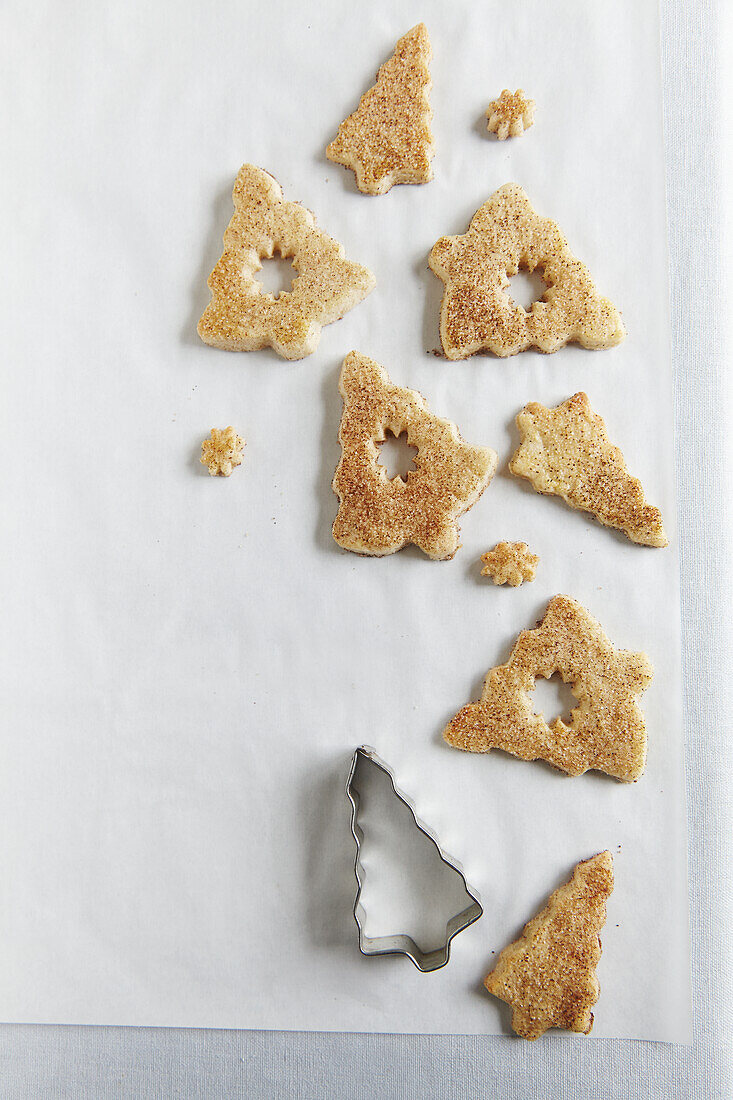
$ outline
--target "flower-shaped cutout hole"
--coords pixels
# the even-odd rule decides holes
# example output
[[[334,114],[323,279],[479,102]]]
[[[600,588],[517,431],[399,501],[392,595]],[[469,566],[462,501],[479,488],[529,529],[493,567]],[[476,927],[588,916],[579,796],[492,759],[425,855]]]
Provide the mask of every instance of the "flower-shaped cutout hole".
[[[298,273],[292,261],[292,257],[275,250],[272,257],[260,257],[260,268],[256,273],[255,278],[260,285],[263,293],[271,296],[276,299],[291,292]]]
[[[571,710],[578,705],[578,701],[572,691],[572,684],[564,681],[559,672],[555,672],[550,678],[537,677],[532,692],[532,704],[535,715],[542,716],[548,726],[552,727],[558,718],[567,726],[571,725],[572,719]]]
[[[513,275],[508,274],[508,284],[505,288],[505,292],[512,302],[528,312],[536,301],[540,301],[548,288],[540,268],[530,271],[526,268],[521,268]]]
[[[397,435],[387,428],[384,441],[378,443],[378,462],[385,470],[387,477],[391,480],[398,478],[406,483],[408,474],[416,469],[414,459],[419,450],[409,444],[406,430]]]

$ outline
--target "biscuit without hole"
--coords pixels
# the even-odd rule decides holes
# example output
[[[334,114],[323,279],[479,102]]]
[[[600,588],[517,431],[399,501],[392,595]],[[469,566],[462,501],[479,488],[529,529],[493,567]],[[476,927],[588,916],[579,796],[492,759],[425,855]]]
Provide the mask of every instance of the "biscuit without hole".
[[[509,463],[511,473],[529,480],[537,492],[559,496],[573,508],[592,513],[602,524],[622,531],[635,543],[653,547],[663,547],[669,545],[659,509],[646,503],[641,483],[628,473],[621,450],[610,442],[603,419],[593,412],[586,394],[580,391],[551,410],[538,403],[529,403],[516,418],[522,441]]]
[[[530,582],[535,579],[539,557],[531,553],[527,544],[523,542],[510,542],[503,541],[496,544],[494,548],[481,556],[484,567],[481,571],[481,576],[491,576],[495,585],[507,584],[512,587],[520,586],[525,581]]]
[[[601,956],[600,934],[606,919],[606,903],[613,890],[613,858],[608,850],[577,864],[571,880],[552,894],[543,910],[525,926],[520,938],[503,950],[494,968],[483,981],[487,990],[513,1008],[512,1026],[517,1035],[534,1041],[552,1026],[589,1035],[593,1025],[592,1007],[597,1002],[600,990],[595,971]]]
[[[212,428],[210,437],[202,442],[200,463],[207,467],[211,476],[222,476],[229,477],[233,469],[241,464],[245,441],[236,432],[231,425],[224,429]]]
[[[248,163],[240,169],[233,191],[235,212],[224,234],[224,252],[207,281],[213,296],[198,324],[198,333],[206,344],[229,351],[250,351],[270,347],[286,359],[299,359],[311,354],[318,345],[322,326],[339,319],[371,291],[377,282],[368,268],[345,259],[343,247],[316,225],[312,213],[297,202],[284,202],[281,187],[270,174]],[[272,258],[277,253],[292,260],[295,278],[290,291],[277,296],[267,293],[256,277],[263,259]]]
[[[598,622],[575,599],[562,595],[553,597],[538,628],[521,631],[506,664],[492,668],[486,676],[480,701],[466,705],[446,726],[442,735],[448,744],[464,751],[486,753],[497,748],[527,761],[541,759],[572,776],[579,776],[589,769],[601,771],[624,782],[635,782],[643,772],[646,754],[646,735],[643,715],[635,697],[646,689],[654,673],[647,654],[615,649]],[[536,677],[551,678],[557,671],[579,702],[572,710],[569,725],[559,717],[549,727],[542,714],[534,714],[532,695]]]
[[[495,473],[498,455],[488,447],[471,447],[463,441],[455,425],[430,413],[420,393],[395,386],[379,363],[352,351],[343,362],[339,385],[344,404],[339,436],[342,452],[332,483],[339,500],[339,510],[333,526],[333,538],[344,549],[367,555],[381,556],[396,552],[409,543],[417,544],[428,556],[439,561],[452,558],[459,546],[457,519],[474,504]],[[408,445],[418,449],[413,461],[415,468],[402,477],[389,478],[379,460],[378,445],[385,440],[388,429],[396,436],[406,433]]]
[[[626,336],[619,312],[610,300],[598,294],[587,269],[573,254],[557,223],[535,213],[522,186],[510,182],[499,189],[475,214],[466,234],[438,239],[429,256],[429,266],[445,285],[440,314],[440,335],[445,356],[455,361],[485,350],[503,358],[533,347],[548,354],[574,341],[589,349],[610,348]],[[541,299],[526,310],[512,300],[508,292],[509,278],[521,269],[540,272],[547,287]]]
[[[504,89],[498,99],[491,102],[486,112],[488,131],[497,135],[498,140],[505,140],[509,137],[518,137],[533,125],[535,106],[534,100],[527,98],[521,88],[512,94],[508,89]]]
[[[357,109],[341,123],[337,136],[328,146],[326,152],[328,159],[353,170],[359,191],[371,195],[385,194],[395,184],[420,184],[432,180],[431,161],[435,153],[430,124],[432,113],[428,98],[431,82],[428,66],[432,53],[427,28],[421,23],[414,27],[398,41],[393,55],[379,70],[375,85],[364,94]]]

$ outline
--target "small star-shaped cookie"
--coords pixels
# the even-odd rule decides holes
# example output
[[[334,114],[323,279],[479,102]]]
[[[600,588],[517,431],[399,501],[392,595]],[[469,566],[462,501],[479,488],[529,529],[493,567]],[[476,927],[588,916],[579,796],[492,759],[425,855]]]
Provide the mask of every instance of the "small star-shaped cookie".
[[[500,97],[489,102],[489,109],[486,113],[486,117],[489,121],[487,129],[503,142],[507,138],[516,138],[531,126],[535,120],[535,101],[526,97],[521,87],[512,92],[505,87]]]
[[[534,580],[539,557],[531,553],[527,544],[523,542],[511,542],[501,541],[491,550],[482,555],[481,559],[486,566],[481,571],[482,576],[492,576],[495,585],[508,584],[512,587],[520,586],[524,581],[530,581]]]
[[[504,89],[498,99],[491,102],[486,112],[488,132],[496,133],[498,139],[503,141],[508,137],[517,137],[533,125],[535,106],[535,102],[525,96],[521,88],[512,94],[508,89]]]
[[[204,441],[201,446],[202,454],[199,462],[207,467],[211,476],[230,476],[234,467],[241,464],[245,442],[236,432],[231,425],[224,429],[212,428],[210,437]]]

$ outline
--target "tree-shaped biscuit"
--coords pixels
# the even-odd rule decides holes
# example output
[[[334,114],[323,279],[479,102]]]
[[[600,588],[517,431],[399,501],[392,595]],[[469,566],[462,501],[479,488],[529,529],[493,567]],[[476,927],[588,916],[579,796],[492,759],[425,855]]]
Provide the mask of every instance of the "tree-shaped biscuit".
[[[488,447],[471,447],[463,441],[455,425],[430,413],[420,393],[395,386],[379,363],[352,351],[343,362],[339,386],[344,402],[339,438],[343,451],[332,483],[341,503],[333,527],[334,540],[345,549],[367,555],[381,556],[396,552],[408,543],[417,544],[430,558],[443,560],[451,558],[459,547],[457,518],[473,505],[494,474],[498,455]],[[408,443],[417,449],[413,469],[403,478],[389,478],[379,459],[378,445],[385,440],[387,430],[397,436],[406,433]]]
[[[552,1026],[589,1035],[593,1025],[592,1006],[597,1002],[600,990],[595,971],[601,956],[600,932],[606,920],[606,903],[613,890],[613,861],[610,852],[605,851],[577,865],[570,881],[554,892],[541,912],[526,925],[520,938],[503,950],[494,968],[483,982],[490,993],[512,1006],[512,1026],[516,1034],[533,1041]]]
[[[540,626],[520,633],[507,663],[488,671],[480,701],[466,705],[446,727],[442,734],[449,745],[466,751],[485,753],[497,748],[528,761],[541,759],[575,777],[590,769],[599,770],[626,782],[637,781],[643,770],[646,753],[645,721],[635,697],[646,689],[654,673],[647,654],[615,649],[598,622],[578,603],[568,596],[553,596]],[[579,704],[572,709],[569,725],[559,717],[549,727],[542,714],[534,714],[531,695],[537,677],[550,678],[556,671],[570,687]]]
[[[431,81],[428,66],[432,53],[427,29],[421,22],[398,41],[393,56],[379,69],[376,84],[363,95],[356,111],[341,123],[337,136],[327,147],[326,154],[329,159],[354,170],[359,191],[373,195],[385,194],[395,184],[420,184],[432,179],[431,162],[434,152],[430,123],[432,115],[428,97]]]
[[[586,394],[580,391],[553,409],[534,403],[528,404],[516,418],[522,442],[509,463],[511,472],[529,480],[537,492],[561,496],[571,507],[592,513],[602,524],[624,531],[633,542],[653,547],[665,547],[668,543],[659,509],[646,503],[641,483],[628,473],[621,450],[610,442],[603,419],[593,412]]]
[[[563,234],[554,221],[538,216],[521,186],[511,183],[500,188],[475,214],[466,234],[438,239],[429,256],[430,267],[445,284],[441,308],[440,331],[444,355],[453,360],[465,358],[485,349],[505,358],[532,347],[552,353],[573,340],[590,349],[607,348],[620,343],[626,332],[614,303],[598,294],[587,269],[572,253]],[[508,295],[509,278],[521,269],[540,272],[548,289],[527,311]]]
[[[208,280],[213,296],[197,327],[203,342],[225,350],[250,351],[270,346],[287,359],[300,359],[312,353],[318,345],[322,326],[339,319],[374,288],[376,280],[367,268],[345,259],[342,246],[315,225],[313,214],[297,202],[284,202],[281,187],[270,174],[248,163],[240,169],[233,191],[235,212],[225,232],[223,253]],[[267,293],[255,277],[263,259],[270,258],[277,252],[284,258],[291,258],[296,274],[291,290],[276,297]]]

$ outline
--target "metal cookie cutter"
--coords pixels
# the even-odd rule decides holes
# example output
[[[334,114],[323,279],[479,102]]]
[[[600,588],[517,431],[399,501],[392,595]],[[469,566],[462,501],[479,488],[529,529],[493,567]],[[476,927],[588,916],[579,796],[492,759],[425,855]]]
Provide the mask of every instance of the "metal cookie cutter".
[[[478,897],[469,887],[461,865],[443,851],[435,835],[417,816],[411,801],[397,788],[392,770],[369,746],[360,746],[354,752],[346,786],[346,793],[351,805],[351,829],[356,845],[356,852],[354,866],[357,888],[353,912],[359,932],[359,949],[366,956],[394,954],[405,954],[421,972],[430,972],[445,966],[449,959],[451,942],[454,937],[481,917],[483,908]],[[374,765],[387,775],[396,796],[410,811],[417,827],[433,844],[441,861],[461,878],[469,904],[447,922],[445,943],[440,947],[424,952],[409,935],[403,933],[379,937],[368,937],[365,932],[366,912],[360,900],[366,871],[359,860],[364,837],[357,820],[360,800],[357,770],[363,762]]]

